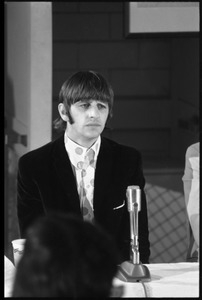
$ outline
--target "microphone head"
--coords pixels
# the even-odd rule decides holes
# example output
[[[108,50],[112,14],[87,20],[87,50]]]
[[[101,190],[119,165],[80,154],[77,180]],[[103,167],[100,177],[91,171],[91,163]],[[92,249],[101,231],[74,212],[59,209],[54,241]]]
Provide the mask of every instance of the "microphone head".
[[[126,193],[127,199],[127,203],[128,211],[134,211],[134,207],[137,207],[139,212],[141,209],[141,188],[140,190],[139,186],[133,185],[132,186],[128,186],[127,189]]]

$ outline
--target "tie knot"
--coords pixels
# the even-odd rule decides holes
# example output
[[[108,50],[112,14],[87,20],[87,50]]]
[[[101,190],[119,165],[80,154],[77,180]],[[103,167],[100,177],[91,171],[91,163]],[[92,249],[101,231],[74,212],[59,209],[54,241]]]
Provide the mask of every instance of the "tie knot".
[[[92,149],[90,149],[87,153],[85,157],[85,162],[86,160],[87,166],[91,165],[90,166],[94,167],[94,161],[95,163],[94,159],[95,155],[95,151]]]
[[[92,148],[87,152],[86,157],[89,161],[90,163],[93,159],[94,161],[95,152]]]
[[[84,161],[85,162],[79,161],[77,165],[77,166],[79,169],[83,169],[86,170],[88,166],[90,166],[94,168],[95,168],[95,161],[94,159],[95,155],[95,151],[92,149],[90,149],[85,156]]]

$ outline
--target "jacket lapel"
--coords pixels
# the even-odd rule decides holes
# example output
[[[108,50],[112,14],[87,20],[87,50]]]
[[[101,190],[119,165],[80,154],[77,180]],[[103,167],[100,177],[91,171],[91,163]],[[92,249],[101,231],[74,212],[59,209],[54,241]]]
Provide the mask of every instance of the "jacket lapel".
[[[113,157],[113,153],[111,147],[108,142],[104,139],[102,137],[100,149],[97,160],[95,176],[94,191],[94,208],[98,208],[101,205],[103,205],[103,197],[106,192],[107,189],[110,184],[110,180],[112,177]]]
[[[69,205],[73,208],[79,211],[80,211],[80,207],[79,194],[78,196],[76,181],[72,168],[68,155],[65,148],[64,141],[64,135],[61,136],[56,142],[55,148],[53,154],[53,163],[55,171],[59,181],[61,184],[61,189],[63,189],[65,194],[66,194]]]

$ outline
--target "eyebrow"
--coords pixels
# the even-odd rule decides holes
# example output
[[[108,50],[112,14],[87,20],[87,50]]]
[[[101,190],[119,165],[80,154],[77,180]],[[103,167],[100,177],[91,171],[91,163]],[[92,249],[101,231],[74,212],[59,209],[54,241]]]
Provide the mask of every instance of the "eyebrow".
[[[98,99],[82,99],[74,103],[84,102],[86,103],[90,103],[94,101],[105,104],[109,104],[107,103],[109,102],[105,101]]]

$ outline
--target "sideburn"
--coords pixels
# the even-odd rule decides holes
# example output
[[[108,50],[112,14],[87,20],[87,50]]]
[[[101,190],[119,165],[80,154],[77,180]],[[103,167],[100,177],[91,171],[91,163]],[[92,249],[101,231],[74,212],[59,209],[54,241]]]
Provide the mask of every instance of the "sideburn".
[[[69,111],[65,113],[67,114],[69,121],[69,123],[72,124],[74,123],[74,121]]]

